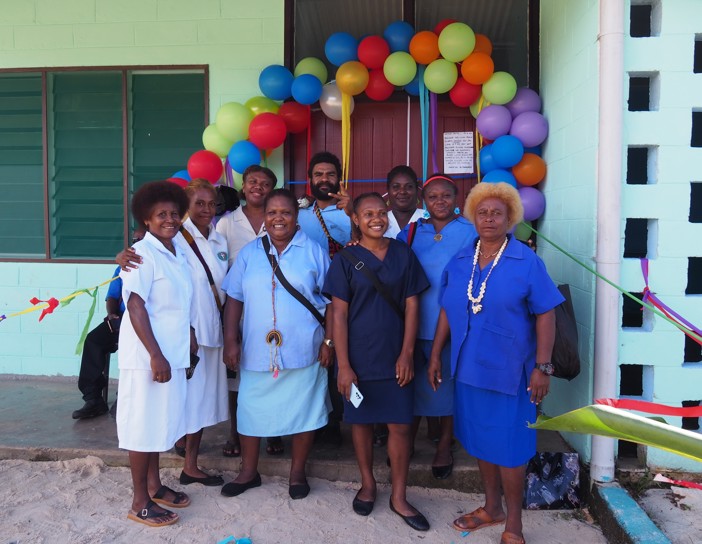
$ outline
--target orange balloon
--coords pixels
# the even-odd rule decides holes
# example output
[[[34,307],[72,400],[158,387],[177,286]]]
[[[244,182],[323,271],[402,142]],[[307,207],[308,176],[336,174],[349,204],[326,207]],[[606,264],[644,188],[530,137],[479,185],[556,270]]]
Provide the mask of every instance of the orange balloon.
[[[434,32],[428,31],[419,31],[411,40],[409,46],[409,52],[417,63],[427,65],[439,58],[440,54],[438,46],[438,37]]]
[[[475,44],[473,52],[482,52],[491,55],[493,48],[492,44],[489,38],[485,35],[475,33]]]
[[[361,63],[357,61],[347,61],[338,68],[336,75],[336,85],[342,92],[352,96],[358,95],[363,92],[368,84],[369,78],[369,73],[367,68]]]
[[[481,85],[490,79],[494,72],[494,63],[490,56],[482,52],[473,52],[464,60],[461,66],[461,73],[463,78],[469,83],[476,85]]]
[[[527,186],[532,186],[537,184],[544,179],[546,172],[546,162],[539,156],[532,153],[524,153],[523,157],[519,163],[512,167],[512,173],[520,184]]]

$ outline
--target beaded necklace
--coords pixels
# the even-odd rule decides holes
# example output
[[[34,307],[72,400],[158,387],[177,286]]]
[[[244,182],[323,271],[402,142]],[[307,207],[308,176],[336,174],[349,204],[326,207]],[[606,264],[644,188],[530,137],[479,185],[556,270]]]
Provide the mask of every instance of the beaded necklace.
[[[480,252],[481,242],[479,238],[476,248],[473,261],[473,266],[471,275],[467,290],[468,299],[471,303],[471,309],[474,315],[482,311],[482,306],[481,302],[484,296],[486,289],[486,285],[489,278],[500,259],[508,242],[508,238],[505,239],[498,252],[485,279],[480,286],[479,294],[477,298],[472,296],[473,288],[474,275],[477,267],[478,259]]]

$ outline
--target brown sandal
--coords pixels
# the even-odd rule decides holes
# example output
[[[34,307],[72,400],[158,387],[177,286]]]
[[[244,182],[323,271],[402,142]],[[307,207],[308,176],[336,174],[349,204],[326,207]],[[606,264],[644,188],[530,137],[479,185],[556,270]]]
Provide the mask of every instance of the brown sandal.
[[[506,531],[502,533],[500,544],[525,544],[524,538],[517,535],[513,533]]]
[[[483,507],[480,507],[469,513],[465,514],[454,520],[453,525],[454,529],[462,532],[469,531],[474,531],[482,528],[504,523],[507,518],[497,519],[492,518]],[[466,526],[459,525],[459,522],[464,522]]]
[[[129,510],[127,518],[129,519],[153,527],[160,527],[175,524],[179,519],[178,515],[168,510],[163,509],[160,513],[156,511],[157,505],[152,501],[148,501],[145,507],[137,512],[137,511]]]

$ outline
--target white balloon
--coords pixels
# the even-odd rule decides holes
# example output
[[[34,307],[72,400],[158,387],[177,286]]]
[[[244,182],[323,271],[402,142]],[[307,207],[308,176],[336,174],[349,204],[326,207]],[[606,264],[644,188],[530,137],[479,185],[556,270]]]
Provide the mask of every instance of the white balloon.
[[[331,119],[338,121],[342,120],[342,94],[334,81],[332,81],[324,85],[319,101],[321,109],[325,115]],[[355,104],[353,97],[350,97],[350,113],[352,114],[354,110]]]

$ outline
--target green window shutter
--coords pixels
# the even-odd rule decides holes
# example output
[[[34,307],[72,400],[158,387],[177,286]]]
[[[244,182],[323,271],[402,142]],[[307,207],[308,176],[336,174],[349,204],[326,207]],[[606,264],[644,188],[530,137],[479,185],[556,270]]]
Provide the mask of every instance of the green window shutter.
[[[52,240],[51,248],[52,258],[111,258],[123,248],[123,161],[122,72],[83,72],[62,72],[49,74],[49,215]]]
[[[131,145],[130,194],[147,181],[166,179],[179,170],[186,168],[188,158],[196,151],[202,148],[202,133],[205,122],[204,73],[161,74],[155,73],[131,73],[131,102],[130,141]]]
[[[0,74],[0,190],[2,206],[0,217],[0,257],[34,257],[41,258],[45,256],[43,163],[42,150],[42,81],[41,74],[34,73]]]

